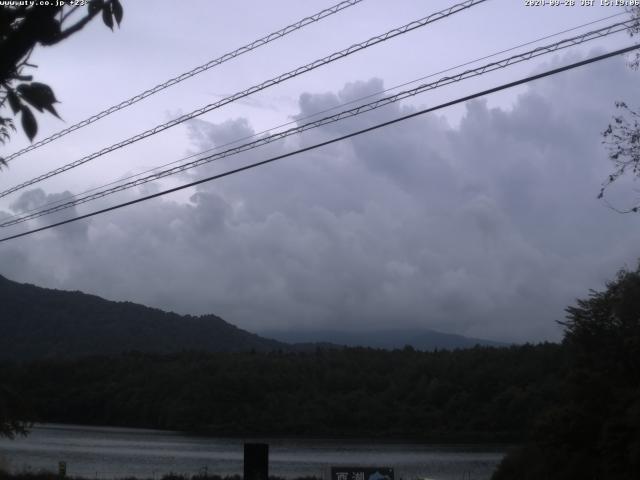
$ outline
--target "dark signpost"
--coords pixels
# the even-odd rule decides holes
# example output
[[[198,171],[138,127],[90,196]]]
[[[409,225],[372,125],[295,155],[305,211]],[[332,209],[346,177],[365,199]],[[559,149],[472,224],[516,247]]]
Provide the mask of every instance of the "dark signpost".
[[[268,454],[269,448],[268,444],[258,443],[246,443],[244,446],[244,480],[268,480]]]
[[[331,480],[394,480],[394,473],[393,468],[385,467],[369,467],[371,466],[361,467],[342,466],[338,467],[331,467]]]

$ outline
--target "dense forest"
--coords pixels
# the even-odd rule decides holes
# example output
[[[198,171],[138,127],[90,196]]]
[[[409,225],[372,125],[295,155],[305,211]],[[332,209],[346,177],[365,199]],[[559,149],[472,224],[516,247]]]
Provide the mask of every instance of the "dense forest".
[[[217,435],[299,435],[414,438],[429,441],[491,441],[500,442],[520,440],[534,413],[559,400],[564,353],[557,344],[504,348],[482,347],[456,351],[419,352],[409,348],[393,351],[367,349],[321,350],[311,353],[185,353],[164,355],[133,353],[112,357],[94,357],[75,360],[54,360],[0,365],[0,376],[29,399],[36,419],[40,421],[147,427],[204,432]]]
[[[494,480],[556,480],[577,479],[626,480],[640,478],[640,266],[634,271],[622,270],[603,292],[592,291],[589,297],[568,308],[562,347],[567,362],[561,396],[536,416],[528,432],[525,444],[507,456],[494,476]]]

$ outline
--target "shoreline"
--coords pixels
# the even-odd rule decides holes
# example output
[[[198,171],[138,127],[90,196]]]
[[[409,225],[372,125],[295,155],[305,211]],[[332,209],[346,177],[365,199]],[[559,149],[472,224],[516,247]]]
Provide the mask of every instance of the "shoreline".
[[[73,476],[69,475],[62,477],[58,474],[52,471],[47,471],[11,473],[0,470],[0,480],[59,480],[63,479],[74,480],[243,480],[243,475],[234,475],[222,476],[215,474],[197,474],[193,475],[175,474],[171,473],[160,476],[152,477],[138,477],[130,475],[111,477],[95,477]],[[311,476],[297,477],[289,477],[269,476],[269,480],[323,480],[322,477]]]
[[[0,480],[61,480],[57,473],[59,461],[67,462],[66,477],[73,480],[106,480],[119,479],[142,480],[243,480],[239,475],[243,470],[243,441],[260,441],[255,438],[209,439],[182,436],[179,432],[146,430],[137,432],[133,429],[112,427],[100,428],[66,424],[38,424],[30,437],[0,442],[0,467],[10,473],[0,474]],[[303,438],[260,438],[269,444],[269,464],[270,480],[323,479],[329,466],[347,465],[389,467],[394,467],[396,480],[408,480],[433,478],[435,473],[447,473],[437,478],[459,478],[464,472],[473,472],[476,479],[487,479],[510,448],[505,446],[474,444],[409,444],[405,441],[375,441],[364,439],[339,440]]]
[[[134,426],[83,424],[56,422],[37,422],[29,429],[56,430],[86,430],[109,431],[115,433],[161,434],[175,436],[215,440],[252,442],[257,441],[266,443],[299,442],[305,443],[306,440],[316,442],[341,442],[350,444],[397,445],[407,444],[434,447],[466,447],[487,446],[498,449],[509,449],[522,443],[506,434],[493,435],[489,438],[481,438],[484,434],[450,435],[444,434],[418,437],[391,435],[345,435],[301,434],[297,435],[287,434],[278,435],[278,434],[269,435],[246,433],[215,433],[211,430],[168,430]]]

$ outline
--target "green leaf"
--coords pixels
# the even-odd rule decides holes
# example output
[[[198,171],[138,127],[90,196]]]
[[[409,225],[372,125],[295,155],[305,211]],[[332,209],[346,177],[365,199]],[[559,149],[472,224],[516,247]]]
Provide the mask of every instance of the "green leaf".
[[[7,99],[10,106],[14,114],[14,115],[18,113],[19,112],[21,107],[21,103],[19,98],[13,90],[7,90]]]
[[[23,129],[30,140],[33,141],[33,139],[37,133],[37,123],[35,117],[31,111],[27,106],[22,106],[21,111],[22,113],[21,117],[21,121]]]
[[[113,15],[119,27],[123,17],[123,8],[119,0],[112,0],[112,9]]]
[[[56,117],[60,118],[53,105],[53,104],[58,102],[52,89],[47,85],[36,82],[29,84],[22,84],[17,87],[17,89],[21,96],[31,105],[41,112],[45,109]]]
[[[112,31],[114,25],[112,16],[111,7],[112,4],[108,4],[103,7],[102,14],[103,21],[107,27],[108,26]]]

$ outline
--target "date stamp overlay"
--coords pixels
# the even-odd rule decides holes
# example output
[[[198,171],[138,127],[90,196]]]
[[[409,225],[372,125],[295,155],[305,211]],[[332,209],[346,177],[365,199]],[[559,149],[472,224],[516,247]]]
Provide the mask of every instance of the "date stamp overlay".
[[[636,7],[640,6],[640,0],[524,0],[524,6],[533,7],[564,7],[593,7],[597,6],[604,7]]]
[[[0,0],[0,6],[19,7],[17,6],[28,7],[35,7],[42,6],[40,7],[54,6],[58,7],[63,6],[85,6],[89,4],[89,0]]]

